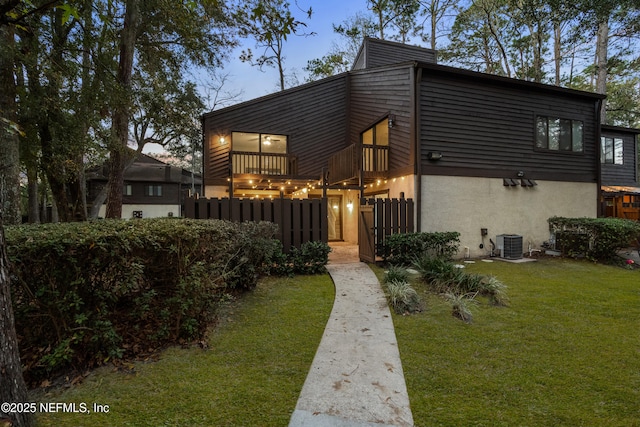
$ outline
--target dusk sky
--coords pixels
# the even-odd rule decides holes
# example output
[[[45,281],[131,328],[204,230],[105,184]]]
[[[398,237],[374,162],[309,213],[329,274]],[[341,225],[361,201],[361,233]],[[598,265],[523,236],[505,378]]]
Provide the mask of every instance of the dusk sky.
[[[333,41],[338,40],[338,36],[332,30],[332,23],[338,24],[357,12],[366,10],[367,0],[298,0],[301,9],[305,10],[312,6],[313,14],[310,20],[306,20],[303,12],[295,6],[295,0],[291,0],[291,8],[295,17],[307,23],[306,32],[317,34],[313,36],[305,37],[290,36],[285,46],[285,68],[288,73],[295,71],[302,84],[306,75],[303,69],[309,60],[321,57],[328,53]],[[234,91],[243,90],[242,100],[248,100],[277,91],[279,82],[277,69],[265,67],[263,72],[248,63],[241,62],[238,58],[242,48],[238,48],[233,54],[230,61],[224,66],[224,73],[230,73],[228,88]],[[256,55],[262,53],[255,49],[255,44],[253,40],[245,40],[244,46],[251,48]]]

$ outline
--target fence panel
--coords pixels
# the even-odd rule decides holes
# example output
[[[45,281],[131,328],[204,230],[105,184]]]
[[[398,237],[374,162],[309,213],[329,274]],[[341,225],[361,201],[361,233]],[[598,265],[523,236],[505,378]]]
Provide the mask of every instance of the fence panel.
[[[268,221],[276,223],[280,229],[276,238],[282,242],[284,251],[288,253],[293,246],[298,247],[308,241],[317,241],[328,242],[327,210],[327,199],[267,199],[263,200],[253,199],[224,198],[220,199],[189,198],[185,200],[184,217],[198,219],[221,219],[241,222],[246,221]]]
[[[369,239],[374,240],[376,254],[381,256],[384,243],[386,237],[393,234],[414,232],[414,203],[412,199],[384,199],[364,198],[360,200],[361,208],[365,206],[369,206],[373,208],[373,217],[371,221],[373,225],[372,229],[369,231],[370,235]],[[362,236],[360,236],[360,244],[362,244]]]

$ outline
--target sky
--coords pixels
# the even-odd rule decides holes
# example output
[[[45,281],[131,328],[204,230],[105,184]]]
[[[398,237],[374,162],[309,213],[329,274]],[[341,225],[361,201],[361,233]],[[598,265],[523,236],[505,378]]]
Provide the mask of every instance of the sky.
[[[323,57],[330,49],[333,41],[338,40],[338,36],[332,31],[332,24],[340,24],[348,17],[359,11],[366,11],[367,0],[297,0],[301,9],[306,10],[311,6],[313,11],[311,19],[306,19],[305,14],[296,7],[295,0],[291,0],[291,9],[295,17],[307,24],[305,31],[317,35],[305,37],[293,35],[289,37],[284,48],[286,72],[296,71],[301,84],[306,74],[303,70],[309,60]],[[263,72],[250,64],[241,62],[238,58],[242,49],[248,47],[252,49],[256,55],[262,52],[255,49],[255,42],[251,40],[245,40],[242,47],[235,50],[232,54],[229,62],[224,65],[224,74],[229,73],[227,88],[233,93],[242,92],[241,100],[245,101],[277,91],[279,87],[279,79],[277,69],[265,67]]]

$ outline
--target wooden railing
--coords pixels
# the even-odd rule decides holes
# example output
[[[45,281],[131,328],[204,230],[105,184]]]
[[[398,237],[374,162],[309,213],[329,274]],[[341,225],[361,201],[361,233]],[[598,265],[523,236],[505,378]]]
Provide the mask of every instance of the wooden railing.
[[[354,144],[334,154],[329,160],[328,168],[329,174],[329,181],[333,184],[358,177],[359,165],[358,146]]]
[[[389,150],[389,146],[381,146],[363,145],[363,170],[366,172],[384,172],[388,171]]]
[[[295,158],[287,154],[275,153],[261,153],[251,152],[231,151],[230,158],[232,169],[234,174],[278,175],[290,175],[295,173]]]
[[[333,155],[329,160],[328,171],[329,169],[329,181],[333,184],[352,179],[358,178],[361,166],[363,171],[369,175],[375,175],[384,173],[388,171],[389,155],[389,146],[378,146],[353,144]],[[362,147],[361,151],[359,151],[359,147]]]

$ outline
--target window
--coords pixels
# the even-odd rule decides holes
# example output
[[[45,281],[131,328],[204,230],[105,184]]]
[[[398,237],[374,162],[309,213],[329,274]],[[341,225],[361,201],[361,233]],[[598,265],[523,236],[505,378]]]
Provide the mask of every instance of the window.
[[[363,146],[363,167],[364,171],[384,171],[388,170],[388,157],[389,135],[389,130],[388,119],[384,119],[361,134],[361,138]]]
[[[283,135],[254,133],[236,132],[232,132],[232,146],[234,151],[251,152],[274,153],[287,154],[287,136]]]
[[[623,165],[623,139],[619,138],[601,137],[601,163],[619,165]]]
[[[536,148],[554,151],[571,152],[583,152],[583,123],[582,121],[552,117],[537,116],[536,121]]]
[[[125,184],[123,190],[123,195],[126,196],[132,196],[132,185],[130,184]]]
[[[145,188],[145,196],[156,197],[161,197],[162,195],[162,185],[146,185]]]
[[[289,170],[289,159],[287,155],[287,146],[288,140],[287,135],[238,132],[232,132],[232,144],[233,156],[232,161],[233,173],[238,174],[286,175]]]

